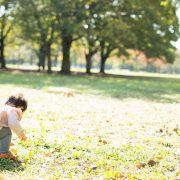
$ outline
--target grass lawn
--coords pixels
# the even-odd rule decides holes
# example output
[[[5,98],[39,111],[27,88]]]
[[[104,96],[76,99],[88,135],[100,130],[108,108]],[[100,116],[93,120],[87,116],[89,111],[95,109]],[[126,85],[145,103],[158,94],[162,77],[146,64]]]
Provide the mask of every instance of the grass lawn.
[[[70,179],[125,179],[134,180],[138,179],[147,180],[180,179],[179,152],[180,143],[179,138],[180,133],[178,125],[180,121],[180,79],[168,77],[167,78],[159,77],[123,77],[119,78],[109,77],[81,76],[70,76],[23,73],[11,72],[0,72],[0,91],[1,95],[0,102],[2,105],[11,92],[23,92],[28,99],[29,105],[28,109],[24,116],[22,123],[28,137],[28,142],[20,142],[15,134],[13,137],[11,151],[18,155],[19,160],[13,161],[6,159],[0,159],[0,179]],[[73,92],[72,96],[68,96],[68,92]]]

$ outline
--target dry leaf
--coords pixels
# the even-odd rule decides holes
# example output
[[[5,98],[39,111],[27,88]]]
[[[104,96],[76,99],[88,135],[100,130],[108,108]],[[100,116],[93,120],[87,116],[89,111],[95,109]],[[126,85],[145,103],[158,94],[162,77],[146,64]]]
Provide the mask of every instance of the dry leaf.
[[[17,150],[16,149],[12,149],[11,152],[16,155],[17,155]]]
[[[157,155],[156,158],[160,160],[161,159],[163,159],[163,156],[161,155]]]
[[[66,97],[74,97],[75,95],[76,94],[72,91],[67,91],[62,94]]]
[[[149,160],[148,163],[149,166],[153,166],[157,163],[153,160]]]
[[[104,143],[102,144],[107,144],[107,141],[105,140],[101,141]]]
[[[118,178],[124,178],[125,177],[123,173],[119,171],[117,172],[115,172],[115,177]]]
[[[136,167],[139,169],[143,168],[147,165],[144,163],[140,163],[142,162],[138,163],[137,162]]]
[[[172,130],[176,133],[178,133],[178,126],[177,126]]]
[[[31,157],[34,156],[34,152],[33,151],[29,151],[28,155]]]
[[[51,155],[51,153],[47,152],[45,152],[44,155],[48,157],[52,156]]]
[[[97,169],[97,166],[95,166],[91,168],[91,172],[92,171]]]

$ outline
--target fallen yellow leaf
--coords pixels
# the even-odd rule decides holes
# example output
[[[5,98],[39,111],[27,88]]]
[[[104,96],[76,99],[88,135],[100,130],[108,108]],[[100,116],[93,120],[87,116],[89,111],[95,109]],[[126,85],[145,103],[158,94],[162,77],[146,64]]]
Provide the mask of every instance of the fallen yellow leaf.
[[[34,152],[33,151],[29,151],[28,155],[31,157],[34,156]]]
[[[159,159],[163,159],[163,156],[161,155],[157,155],[156,158]]]
[[[47,152],[45,152],[44,155],[48,157],[52,156],[51,155],[51,153]]]

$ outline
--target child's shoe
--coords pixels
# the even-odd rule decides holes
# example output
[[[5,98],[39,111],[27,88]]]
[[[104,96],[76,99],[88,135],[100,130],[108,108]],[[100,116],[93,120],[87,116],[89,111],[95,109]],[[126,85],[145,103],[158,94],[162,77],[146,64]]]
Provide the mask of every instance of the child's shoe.
[[[0,153],[0,158],[8,158],[13,160],[16,159],[16,156],[10,152],[4,154],[2,153]]]

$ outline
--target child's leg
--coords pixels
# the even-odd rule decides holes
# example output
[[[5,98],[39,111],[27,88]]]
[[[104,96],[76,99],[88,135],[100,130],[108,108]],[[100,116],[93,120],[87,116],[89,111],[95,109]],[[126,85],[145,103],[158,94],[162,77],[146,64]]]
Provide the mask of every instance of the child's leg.
[[[9,152],[10,145],[11,141],[11,137],[12,135],[11,130],[7,127],[3,127],[0,131],[0,153],[3,153],[4,154]]]

